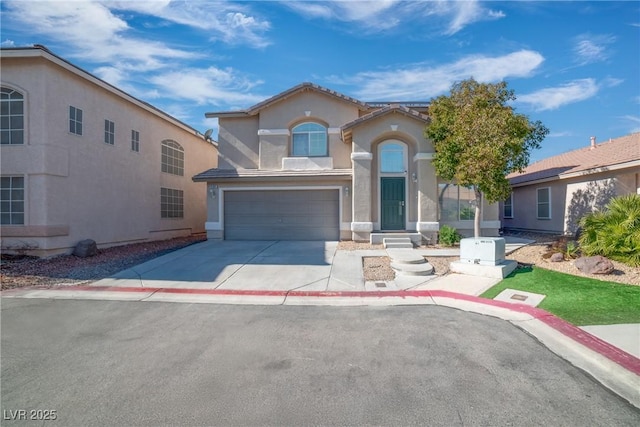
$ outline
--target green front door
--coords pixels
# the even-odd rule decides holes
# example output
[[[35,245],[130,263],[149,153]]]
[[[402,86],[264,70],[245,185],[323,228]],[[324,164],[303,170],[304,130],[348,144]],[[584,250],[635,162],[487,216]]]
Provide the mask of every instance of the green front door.
[[[381,230],[404,230],[405,228],[405,177],[383,177],[381,180]]]

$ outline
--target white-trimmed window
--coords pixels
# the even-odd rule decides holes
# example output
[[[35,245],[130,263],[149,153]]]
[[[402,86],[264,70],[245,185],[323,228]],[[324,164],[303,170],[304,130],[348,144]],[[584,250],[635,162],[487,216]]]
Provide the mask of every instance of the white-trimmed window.
[[[551,219],[551,206],[550,187],[544,188],[537,188],[537,219]]]
[[[460,186],[453,184],[439,184],[440,219],[443,221],[459,221],[474,220],[475,216],[475,194],[471,187]]]
[[[407,169],[405,161],[406,157],[405,152],[405,144],[399,143],[384,143],[380,149],[380,173],[404,173]]]
[[[73,134],[79,135],[83,135],[83,111],[80,109],[70,105],[69,110],[69,132]]]
[[[24,98],[22,94],[10,88],[2,87],[0,90],[0,145],[19,145],[24,144]]]
[[[140,150],[140,135],[138,131],[132,129],[131,134],[131,150],[137,152],[141,151]]]
[[[161,218],[183,218],[184,214],[183,209],[183,191],[175,189],[167,188],[161,188]]]
[[[317,123],[307,122],[295,126],[292,131],[292,156],[307,157],[325,157],[328,155],[327,134],[327,128]]]
[[[503,201],[503,217],[506,218],[513,218],[513,193],[510,193],[509,197]]]
[[[162,153],[161,157],[162,167],[162,172],[164,172],[176,175],[183,176],[184,174],[184,151],[181,145],[174,141],[170,140],[164,140],[162,143]]]
[[[6,176],[0,178],[0,224],[5,225],[24,225],[24,177],[20,176]]]
[[[112,121],[105,119],[104,124],[104,142],[111,145],[114,145],[115,141],[115,123]]]

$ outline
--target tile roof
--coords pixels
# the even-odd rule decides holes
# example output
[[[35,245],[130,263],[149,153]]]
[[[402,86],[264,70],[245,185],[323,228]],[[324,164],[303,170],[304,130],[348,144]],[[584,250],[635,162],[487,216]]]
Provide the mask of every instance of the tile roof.
[[[222,115],[230,116],[228,115],[240,116],[255,115],[261,110],[271,105],[287,98],[302,91],[311,90],[316,91],[353,104],[361,110],[366,111],[371,108],[365,103],[356,99],[327,88],[321,86],[310,82],[304,82],[284,91],[261,102],[245,110],[241,110],[224,112],[212,112],[204,114],[207,117],[216,117]]]
[[[341,129],[344,131],[348,130],[362,123],[377,117],[395,112],[424,121],[426,124],[430,120],[428,116],[417,111],[400,104],[390,104],[371,112],[343,125]]]
[[[590,170],[610,167],[640,160],[640,132],[610,140],[601,144],[596,143],[595,147],[589,146],[544,159],[528,166],[523,173],[513,173],[507,176],[512,185],[547,179],[559,179],[566,175],[581,172],[588,174]]]
[[[193,181],[206,181],[218,179],[255,178],[291,179],[308,177],[317,179],[324,177],[351,177],[352,173],[352,169],[337,169],[315,170],[271,170],[249,169],[222,169],[214,168],[203,172],[193,177]]]

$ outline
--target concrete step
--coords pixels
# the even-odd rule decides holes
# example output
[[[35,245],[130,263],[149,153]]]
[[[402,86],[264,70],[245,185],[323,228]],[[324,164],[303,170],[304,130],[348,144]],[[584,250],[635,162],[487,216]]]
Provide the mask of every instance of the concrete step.
[[[422,235],[419,233],[413,232],[415,233],[405,232],[389,233],[373,232],[370,236],[370,244],[382,244],[384,238],[408,238],[417,246],[422,243]]]
[[[426,263],[425,258],[416,251],[412,249],[401,249],[389,248],[387,250],[387,254],[393,263],[394,262],[400,264],[421,264]]]
[[[389,237],[383,239],[383,244],[385,249],[390,248],[413,248],[413,244],[410,238],[406,237]]]
[[[431,264],[427,263],[419,264],[401,264],[392,262],[391,265],[392,269],[398,274],[402,275],[417,276],[427,276],[433,274],[434,268]]]
[[[385,249],[413,249],[413,244],[411,243],[385,243],[384,246]]]

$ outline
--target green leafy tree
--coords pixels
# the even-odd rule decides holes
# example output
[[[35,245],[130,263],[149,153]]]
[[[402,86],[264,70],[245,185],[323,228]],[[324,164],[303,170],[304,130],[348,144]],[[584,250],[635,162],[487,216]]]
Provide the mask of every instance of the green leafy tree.
[[[506,199],[511,191],[506,175],[516,171],[521,171],[528,165],[530,151],[538,148],[549,131],[540,121],[530,122],[527,116],[515,113],[514,109],[508,103],[516,99],[514,92],[509,89],[506,82],[493,84],[479,83],[472,78],[453,84],[449,95],[440,96],[433,100],[429,108],[430,122],[425,131],[425,136],[433,142],[436,154],[433,162],[437,175],[446,180],[473,188],[475,197],[474,237],[480,237],[481,201],[482,195],[490,203]]]

